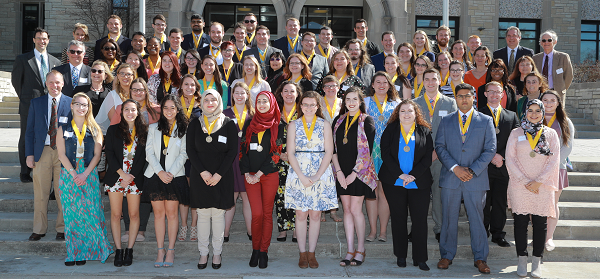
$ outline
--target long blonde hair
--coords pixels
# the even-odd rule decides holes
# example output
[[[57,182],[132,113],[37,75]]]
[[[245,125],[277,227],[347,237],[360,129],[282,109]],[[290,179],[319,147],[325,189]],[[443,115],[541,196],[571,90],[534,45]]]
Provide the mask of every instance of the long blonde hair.
[[[86,99],[88,106],[88,111],[87,111],[85,116],[85,120],[87,123],[87,129],[89,129],[91,133],[94,138],[95,142],[101,142],[103,139],[103,135],[101,129],[95,120],[92,111],[93,111],[91,99],[85,94],[85,93],[81,92],[75,94],[72,99],[71,105],[73,105],[78,97],[81,97]]]

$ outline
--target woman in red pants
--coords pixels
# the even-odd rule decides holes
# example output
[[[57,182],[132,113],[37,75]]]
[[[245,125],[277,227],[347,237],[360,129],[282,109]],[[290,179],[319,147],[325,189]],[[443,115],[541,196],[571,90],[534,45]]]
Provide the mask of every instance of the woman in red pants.
[[[255,104],[256,112],[252,120],[243,128],[240,156],[240,169],[245,177],[245,185],[252,212],[252,226],[251,224],[253,250],[249,265],[263,269],[267,267],[268,258],[267,254],[271,239],[273,223],[272,215],[275,195],[279,184],[279,178],[277,165],[282,155],[283,135],[284,123],[280,123],[280,112],[274,95],[267,91],[262,91],[257,95]]]

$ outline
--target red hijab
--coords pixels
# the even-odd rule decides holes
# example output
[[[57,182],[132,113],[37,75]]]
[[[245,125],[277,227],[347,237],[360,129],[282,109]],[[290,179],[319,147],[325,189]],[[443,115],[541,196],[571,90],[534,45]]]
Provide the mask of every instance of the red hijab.
[[[278,128],[280,121],[281,116],[276,99],[272,93],[268,91],[263,91],[256,95],[256,101],[258,101],[258,96],[264,95],[269,98],[270,107],[269,111],[265,113],[262,113],[257,109],[247,129],[246,133],[247,151],[248,149],[252,134],[257,134],[268,129],[271,131],[270,148],[270,152],[273,153],[277,152],[276,140],[278,136]]]

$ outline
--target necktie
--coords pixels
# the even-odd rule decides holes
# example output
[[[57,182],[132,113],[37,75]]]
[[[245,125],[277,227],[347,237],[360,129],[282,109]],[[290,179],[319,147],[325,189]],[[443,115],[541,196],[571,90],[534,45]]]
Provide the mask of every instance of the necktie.
[[[515,49],[511,50],[511,54],[510,55],[508,69],[509,67],[509,72],[512,72],[514,68],[515,60],[514,54],[515,50],[513,50]]]
[[[467,119],[467,115],[465,114],[462,115],[462,119],[463,127],[465,124]]]
[[[75,67],[73,67],[72,70],[71,74],[73,86],[74,88],[78,86],[79,76],[79,70]]]
[[[549,58],[548,55],[545,55],[544,59],[544,63],[543,67],[542,74],[544,77],[548,78],[548,65],[549,61],[548,63]]]
[[[41,59],[41,63],[42,77],[41,76],[43,85],[45,87],[46,76],[48,72],[48,67],[45,60],[43,55],[40,55]]]
[[[493,114],[496,115],[497,111],[497,109],[493,109]],[[464,119],[464,117],[462,118]],[[464,121],[465,120],[463,120],[463,121]]]
[[[56,148],[56,144],[57,124],[57,119],[56,102],[56,98],[52,98],[52,105],[51,116],[49,125],[48,134],[50,137],[50,147],[55,150]]]

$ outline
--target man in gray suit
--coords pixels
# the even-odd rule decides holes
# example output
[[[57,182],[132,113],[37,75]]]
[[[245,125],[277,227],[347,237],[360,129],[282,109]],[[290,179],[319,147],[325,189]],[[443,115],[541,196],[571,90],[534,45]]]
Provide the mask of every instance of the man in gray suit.
[[[351,59],[352,66],[355,72],[355,75],[362,80],[367,89],[366,88],[365,94],[370,96],[371,90],[371,85],[373,77],[375,73],[375,67],[371,63],[370,57],[365,46],[357,39],[352,39],[347,41],[343,49],[347,51]]]
[[[281,52],[281,50],[273,47],[269,46],[270,34],[268,27],[261,25],[256,28],[256,38],[257,46],[250,49],[244,52],[244,57],[248,56],[252,56],[257,59],[261,66],[261,75],[265,79],[270,68],[270,64],[269,60],[272,53],[277,52]]]
[[[88,66],[83,64],[83,59],[85,55],[85,46],[83,42],[75,40],[69,42],[67,54],[69,58],[69,63],[53,68],[62,74],[64,79],[64,85],[61,93],[70,97],[79,92],[73,92],[74,88],[80,85],[87,85],[91,84],[90,73],[91,68]]]
[[[435,150],[442,164],[440,181],[443,215],[440,243],[439,243],[441,259],[436,266],[440,269],[447,269],[455,256],[457,251],[458,218],[462,199],[467,213],[470,230],[471,246],[474,257],[474,266],[478,268],[480,273],[489,274],[490,270],[486,263],[489,250],[486,232],[483,220],[483,210],[486,199],[486,191],[489,190],[488,165],[496,154],[496,135],[492,118],[476,111],[473,107],[475,89],[470,85],[462,83],[456,86],[456,99],[458,103],[459,111],[449,114],[441,120],[435,140]]]
[[[439,86],[441,82],[440,72],[435,69],[429,69],[424,72],[424,85],[426,93],[414,99],[419,106],[425,119],[432,125],[432,138],[435,139],[442,117],[454,112],[458,109],[455,100],[440,93]],[[434,150],[433,154],[431,170],[433,178],[432,191],[432,217],[434,221],[434,225],[433,230],[439,243],[442,221],[442,217],[441,190],[439,186],[439,180],[441,165]],[[430,112],[430,107],[433,108],[433,113]],[[435,101],[437,97],[437,102]]]
[[[45,81],[46,75],[53,68],[61,64],[59,60],[46,51],[49,41],[49,35],[46,30],[38,27],[34,31],[34,36],[33,40],[35,47],[33,51],[17,56],[13,65],[11,80],[13,86],[19,98],[19,108],[21,132],[18,145],[20,164],[21,165],[20,178],[22,182],[28,183],[33,181],[29,173],[31,169],[27,167],[25,153],[25,133],[27,126],[27,119],[31,100],[46,94],[45,89]]]
[[[302,36],[302,48],[301,52],[306,58],[309,63],[310,70],[312,75],[311,82],[313,85],[313,90],[315,90],[318,83],[322,78],[323,76],[329,72],[329,66],[328,68],[327,58],[316,54],[315,50],[316,42],[316,35],[311,32],[305,32]]]

